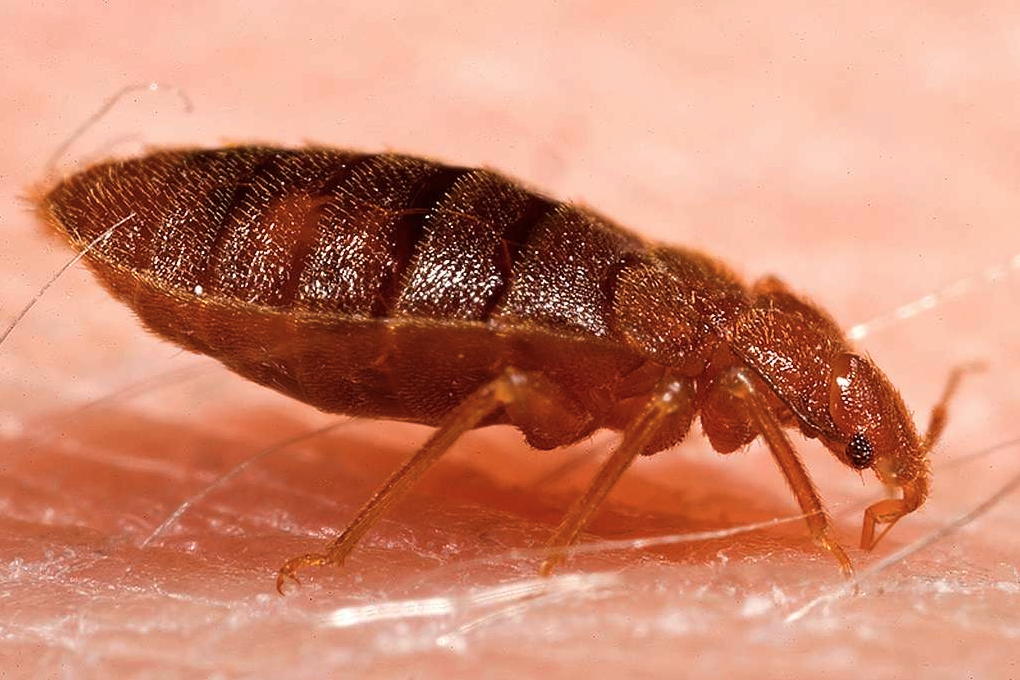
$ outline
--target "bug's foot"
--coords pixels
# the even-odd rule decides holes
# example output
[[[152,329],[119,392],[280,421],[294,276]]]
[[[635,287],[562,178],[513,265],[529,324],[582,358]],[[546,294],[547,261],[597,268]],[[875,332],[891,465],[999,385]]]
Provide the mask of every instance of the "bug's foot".
[[[564,563],[566,558],[565,554],[561,551],[557,550],[550,553],[543,562],[539,570],[539,575],[543,577],[548,577],[556,568]]]
[[[316,554],[308,554],[296,557],[289,560],[277,571],[276,582],[276,589],[280,595],[284,595],[284,587],[287,581],[291,581],[296,585],[300,586],[300,582],[296,576],[297,571],[312,566],[324,566],[334,563],[327,554],[314,553]]]
[[[827,531],[815,537],[815,543],[821,548],[829,552],[839,563],[841,573],[845,578],[850,579],[854,577],[854,569],[851,561],[839,542],[829,536]]]

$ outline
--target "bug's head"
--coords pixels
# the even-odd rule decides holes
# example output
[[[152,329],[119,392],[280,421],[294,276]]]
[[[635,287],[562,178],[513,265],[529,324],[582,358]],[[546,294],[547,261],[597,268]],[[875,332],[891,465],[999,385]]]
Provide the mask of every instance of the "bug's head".
[[[881,481],[890,486],[903,486],[924,472],[924,453],[911,417],[898,393],[886,377],[869,358],[845,351],[832,359],[828,387],[828,411],[836,430],[825,437],[827,445],[847,465],[859,470],[873,469]]]
[[[885,486],[902,489],[902,498],[887,499],[870,506],[865,514],[861,540],[862,548],[871,549],[898,519],[915,510],[924,502],[928,491],[928,468],[927,455],[931,444],[929,437],[921,438],[918,434],[910,414],[897,391],[886,377],[869,358],[845,351],[835,357],[831,364],[828,388],[828,410],[836,431],[821,436],[828,448],[847,465],[858,470],[872,469]],[[887,525],[876,537],[875,527],[883,524]]]
[[[837,323],[816,306],[792,293],[783,283],[770,277],[756,283],[753,304],[728,335],[729,346],[773,391],[787,413],[785,423],[798,425],[807,436],[819,438],[839,460],[859,472],[870,468],[886,486],[900,492],[900,497],[884,500],[869,507],[865,514],[861,546],[870,550],[897,520],[920,507],[928,494],[929,478],[928,454],[944,428],[946,403],[959,378],[961,370],[955,371],[923,437],[919,436],[912,417],[894,386],[870,358],[852,351]],[[885,525],[877,535],[875,526]]]

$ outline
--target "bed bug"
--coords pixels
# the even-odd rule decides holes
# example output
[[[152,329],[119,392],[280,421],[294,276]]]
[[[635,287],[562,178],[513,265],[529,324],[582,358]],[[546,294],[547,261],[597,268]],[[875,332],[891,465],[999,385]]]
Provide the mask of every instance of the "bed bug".
[[[38,200],[43,217],[80,251],[95,240],[85,259],[112,295],[129,305],[148,329],[186,349],[209,355],[242,376],[330,413],[423,423],[437,428],[424,445],[383,484],[341,534],[323,552],[295,557],[278,569],[277,589],[308,565],[340,565],[363,537],[465,431],[505,423],[518,428],[532,447],[545,450],[570,445],[605,427],[622,433],[621,441],[549,539],[542,574],[551,573],[636,456],[667,450],[685,437],[697,416],[713,449],[725,454],[763,437],[799,504],[813,540],[851,574],[852,562],[836,539],[824,506],[785,430],[819,440],[853,471],[872,469],[881,482],[901,495],[872,504],[865,512],[860,546],[870,550],[893,524],[922,505],[929,490],[928,455],[946,424],[946,406],[960,376],[954,371],[922,437],[897,391],[868,357],[854,351],[832,318],[772,276],[748,285],[719,260],[692,250],[647,242],[588,209],[548,198],[490,170],[454,167],[406,155],[360,153],[336,149],[241,146],[219,149],[156,151],[138,158],[102,162],[66,179]]]

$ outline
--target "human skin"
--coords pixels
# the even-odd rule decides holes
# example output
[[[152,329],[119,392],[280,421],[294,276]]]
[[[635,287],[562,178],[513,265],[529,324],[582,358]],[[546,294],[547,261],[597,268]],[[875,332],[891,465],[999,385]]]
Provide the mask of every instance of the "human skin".
[[[953,403],[947,434],[933,456],[934,491],[925,507],[900,522],[872,555],[855,549],[863,506],[883,493],[871,474],[862,481],[814,442],[792,437],[833,513],[837,534],[860,569],[944,526],[988,497],[1016,471],[1014,446],[968,463],[955,461],[1018,436],[1016,277],[1008,266],[993,283],[985,275],[1020,252],[1015,141],[1020,75],[1013,46],[1020,19],[1003,4],[921,14],[909,9],[814,10],[772,3],[764,10],[582,4],[554,9],[520,3],[483,12],[376,4],[370,9],[177,6],[140,14],[86,3],[54,9],[16,9],[2,47],[10,96],[5,123],[13,133],[0,152],[4,246],[0,255],[0,310],[9,320],[72,254],[42,227],[24,199],[49,181],[46,158],[105,98],[126,84],[158,78],[186,90],[196,107],[188,116],[171,93],[131,96],[60,159],[56,173],[72,171],[96,154],[133,149],[112,142],[135,133],[151,144],[198,145],[254,140],[396,150],[500,170],[557,197],[584,202],[645,236],[714,253],[748,278],[776,273],[850,327],[965,279],[972,289],[925,312],[884,325],[858,343],[891,376],[922,428],[952,366],[978,359],[988,369],[967,379]],[[368,537],[342,570],[305,571],[302,587],[281,598],[273,590],[273,571],[288,557],[321,547],[430,431],[419,427],[360,421],[261,458],[201,499],[145,548],[138,547],[174,509],[240,463],[281,440],[337,420],[251,384],[151,337],[78,265],[57,282],[0,348],[0,508],[0,665],[9,677],[146,677],[473,676],[770,677],[1009,676],[1020,631],[1019,498],[1008,498],[967,529],[864,581],[857,592],[787,623],[789,613],[844,583],[832,558],[816,550],[800,522],[713,541],[578,555],[547,582],[533,580],[542,555],[513,550],[539,546],[590,476],[611,437],[564,452],[535,453],[509,428],[493,428],[469,434]],[[720,529],[797,514],[796,504],[763,446],[725,457],[714,453],[696,426],[683,446],[636,463],[588,530],[586,542]],[[558,474],[559,466],[581,457],[582,467]]]

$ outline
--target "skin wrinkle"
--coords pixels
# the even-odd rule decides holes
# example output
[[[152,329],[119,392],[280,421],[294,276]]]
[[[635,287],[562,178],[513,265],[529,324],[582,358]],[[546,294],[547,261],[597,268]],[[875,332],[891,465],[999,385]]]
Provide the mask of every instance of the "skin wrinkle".
[[[158,549],[134,548],[177,504],[239,461],[328,419],[214,369],[205,377],[132,396],[67,423],[57,415],[143,378],[196,360],[150,337],[77,266],[58,282],[0,349],[1,547],[4,603],[0,665],[13,677],[44,677],[60,666],[87,678],[146,674],[307,677],[330,671],[382,677],[639,675],[692,677],[904,675],[923,665],[931,677],[1005,677],[1018,624],[1017,503],[1008,499],[972,527],[866,582],[860,594],[818,609],[794,626],[783,617],[842,582],[827,557],[817,555],[798,523],[702,544],[578,556],[560,574],[571,581],[505,615],[509,602],[432,617],[386,619],[344,628],[322,627],[323,615],[352,606],[447,598],[457,602],[532,578],[539,559],[510,557],[504,549],[539,545],[596,468],[589,451],[536,453],[502,428],[473,433],[375,533],[342,573],[315,572],[295,597],[269,596],[279,560],[319,545],[427,435],[426,429],[365,422],[268,457],[185,515]],[[644,235],[716,254],[750,281],[772,271],[828,310],[846,329],[1009,260],[1020,248],[1010,216],[1018,213],[1011,107],[1018,99],[1008,56],[1015,9],[988,5],[926,11],[885,7],[868,12],[771,4],[767,9],[718,6],[710,12],[665,3],[641,8],[524,6],[436,15],[425,5],[395,19],[388,8],[303,7],[288,13],[225,10],[220,24],[180,6],[139,16],[82,3],[62,18],[44,9],[22,8],[11,18],[9,128],[19,130],[0,153],[5,246],[0,253],[0,300],[5,321],[70,256],[14,198],[43,178],[44,158],[101,100],[130,80],[171,79],[196,99],[196,114],[181,117],[172,101],[138,97],[71,152],[71,163],[124,134],[140,131],[148,143],[188,145],[257,140],[288,143],[309,139],[370,150],[394,149],[504,171],[558,197],[579,198]],[[902,521],[874,556],[851,552],[865,566],[935,529],[982,500],[1015,470],[1015,448],[954,469],[952,461],[1016,435],[1017,340],[1009,312],[1020,291],[1013,274],[924,313],[893,321],[859,343],[902,391],[921,428],[952,364],[986,360],[990,370],[966,381],[952,407],[945,439],[933,454],[934,492],[922,511]],[[589,531],[592,539],[638,537],[717,528],[790,515],[796,510],[764,448],[716,456],[697,428],[677,450],[638,461]],[[883,493],[872,477],[865,486],[816,444],[791,436],[849,543],[859,532],[860,508]],[[105,464],[89,451],[108,451],[110,460],[173,461],[185,479]],[[538,493],[531,484],[575,455],[589,456],[585,465]],[[146,37],[125,48],[124,35]]]

